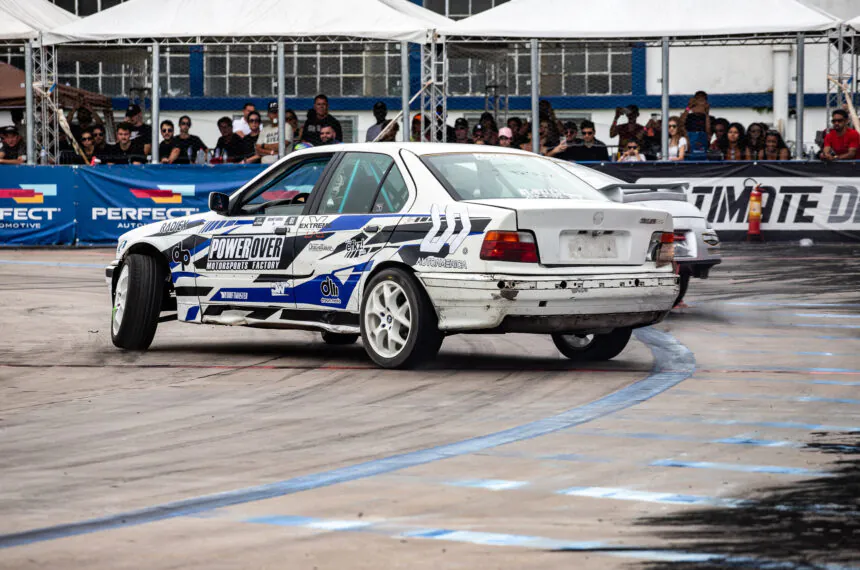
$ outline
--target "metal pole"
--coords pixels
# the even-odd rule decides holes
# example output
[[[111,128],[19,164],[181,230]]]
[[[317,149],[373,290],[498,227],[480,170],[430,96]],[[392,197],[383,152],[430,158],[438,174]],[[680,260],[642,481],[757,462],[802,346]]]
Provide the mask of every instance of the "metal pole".
[[[285,63],[284,42],[277,42],[277,56],[278,60],[277,64],[278,112],[278,156],[283,158],[286,154],[285,125]]]
[[[670,108],[669,95],[669,37],[662,37],[662,87],[661,110],[662,117],[661,126],[661,139],[662,159],[668,160],[669,133],[668,128]]]
[[[450,18],[450,0],[445,0],[445,4],[444,8],[445,12],[444,14],[446,18]]]
[[[804,129],[804,104],[805,88],[804,84],[805,78],[805,38],[803,33],[798,33],[796,49],[796,156],[796,160],[803,160],[804,149],[803,145]]]
[[[534,153],[539,153],[540,149],[539,130],[539,88],[540,72],[539,68],[540,64],[539,59],[538,44],[538,40],[535,38],[531,40],[531,110],[532,132],[532,149]]]
[[[411,128],[409,115],[410,99],[409,52],[409,43],[404,41],[400,43],[401,51],[401,98],[402,116],[401,133],[403,142],[409,142],[411,133]]]
[[[160,77],[160,47],[157,42],[153,42],[152,49],[152,91],[151,98],[152,104],[151,108],[152,114],[152,142],[151,146],[152,164],[157,164],[160,162],[159,151],[159,146],[160,128],[159,124],[160,106]]]
[[[844,67],[843,63],[844,55],[844,26],[839,25],[838,29],[837,70],[837,77],[840,84],[843,82]],[[836,91],[837,95],[837,104],[840,109],[844,103],[842,90],[838,87]]]
[[[26,132],[26,142],[27,164],[32,165],[36,164],[35,155],[35,143],[34,130],[35,114],[33,92],[33,51],[32,41],[28,41],[25,45],[25,82]]]

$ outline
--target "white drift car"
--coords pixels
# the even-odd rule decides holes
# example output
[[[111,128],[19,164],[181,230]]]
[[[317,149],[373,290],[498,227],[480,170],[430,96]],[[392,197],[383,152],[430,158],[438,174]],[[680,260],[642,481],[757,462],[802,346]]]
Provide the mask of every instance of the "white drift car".
[[[120,237],[116,259],[105,271],[113,302],[112,339],[117,347],[140,351],[149,347],[159,322],[176,318],[183,322],[321,331],[325,343],[352,344],[361,335],[366,351],[378,365],[389,368],[410,366],[436,355],[446,334],[520,332],[550,334],[562,354],[577,361],[614,358],[626,346],[632,329],[659,322],[671,308],[679,289],[673,268],[673,220],[668,213],[613,202],[551,160],[522,151],[473,145],[376,143],[319,147],[292,153],[231,195],[210,194],[210,211],[136,229]]]

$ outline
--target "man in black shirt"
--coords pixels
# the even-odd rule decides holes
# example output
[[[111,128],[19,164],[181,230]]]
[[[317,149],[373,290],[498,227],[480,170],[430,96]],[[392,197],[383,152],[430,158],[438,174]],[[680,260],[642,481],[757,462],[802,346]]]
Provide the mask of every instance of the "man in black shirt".
[[[582,140],[577,138],[577,128],[575,122],[569,121],[564,124],[565,136],[558,145],[547,152],[547,156],[569,161],[574,161],[576,154],[576,147],[583,144]]]
[[[128,123],[124,122],[117,125],[117,144],[113,145],[106,145],[106,149],[104,155],[99,157],[102,162],[108,164],[143,164],[146,159],[143,146],[139,141],[131,141],[131,134],[132,126]]]
[[[317,146],[321,143],[320,136],[320,132],[323,126],[330,126],[334,128],[336,135],[336,140],[342,141],[343,137],[342,127],[338,120],[331,116],[328,112],[328,101],[327,96],[323,94],[318,94],[314,100],[314,108],[308,112],[308,117],[303,129],[302,140],[311,144]]]
[[[225,163],[231,163],[240,162],[243,158],[243,139],[233,132],[233,120],[225,116],[218,120],[217,125],[221,134],[216,144],[215,151],[215,156],[218,161]]]
[[[15,165],[24,164],[26,161],[26,148],[23,139],[20,137],[16,127],[12,126],[8,126],[0,129],[0,137],[2,137],[2,145],[0,145],[0,164]]]
[[[175,127],[172,121],[168,120],[163,120],[160,126],[161,134],[163,139],[159,145],[159,150],[160,162],[163,164],[175,164],[180,156],[180,150],[177,144],[177,140],[174,134]]]
[[[586,120],[581,122],[582,145],[576,145],[572,154],[573,160],[578,161],[609,161],[609,156],[605,143],[595,138],[595,126],[593,122]]]
[[[152,127],[143,123],[143,113],[139,105],[134,104],[129,106],[126,112],[126,121],[131,127],[130,136],[130,140],[135,141],[140,141],[144,155],[149,155],[151,151],[152,135]]]

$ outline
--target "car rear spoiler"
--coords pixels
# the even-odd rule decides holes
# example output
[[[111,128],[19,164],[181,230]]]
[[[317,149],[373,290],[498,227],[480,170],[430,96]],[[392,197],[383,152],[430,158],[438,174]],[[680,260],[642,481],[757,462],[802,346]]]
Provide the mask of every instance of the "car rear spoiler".
[[[686,191],[689,186],[688,182],[662,182],[649,184],[627,183],[620,183],[608,185],[597,189],[613,201],[626,203],[652,201],[656,200],[687,201],[687,195]]]

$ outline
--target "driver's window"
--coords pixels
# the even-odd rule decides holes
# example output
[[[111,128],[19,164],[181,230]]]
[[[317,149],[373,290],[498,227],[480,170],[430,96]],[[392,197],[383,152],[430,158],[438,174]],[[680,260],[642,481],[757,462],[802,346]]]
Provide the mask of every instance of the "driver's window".
[[[393,165],[393,159],[387,155],[371,153],[347,153],[334,170],[328,182],[319,207],[319,214],[354,214],[369,213],[385,176]]]
[[[251,192],[243,201],[242,211],[247,214],[261,214],[278,215],[301,214],[308,197],[331,159],[331,155],[326,155],[309,159],[279,172],[274,172],[272,178],[261,180],[258,187]]]

